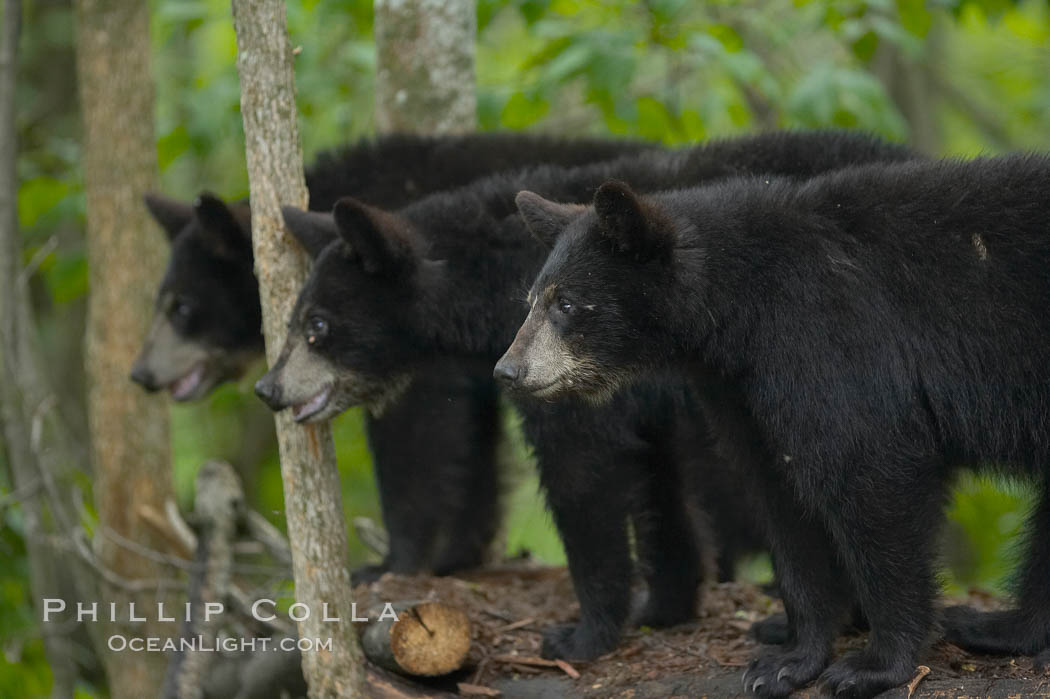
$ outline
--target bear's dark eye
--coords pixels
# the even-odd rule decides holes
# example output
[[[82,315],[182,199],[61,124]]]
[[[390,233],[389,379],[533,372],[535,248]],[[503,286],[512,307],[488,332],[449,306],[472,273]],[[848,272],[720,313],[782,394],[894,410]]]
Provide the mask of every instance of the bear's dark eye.
[[[556,304],[556,307],[559,312],[564,314],[568,314],[572,313],[575,309],[572,303],[564,299],[559,299]]]
[[[307,342],[312,345],[316,343],[320,339],[327,335],[329,326],[326,320],[317,316],[313,316],[308,321],[308,333]]]
[[[193,314],[193,306],[189,299],[182,297],[177,297],[174,301],[171,307],[171,313],[178,318],[186,320]]]

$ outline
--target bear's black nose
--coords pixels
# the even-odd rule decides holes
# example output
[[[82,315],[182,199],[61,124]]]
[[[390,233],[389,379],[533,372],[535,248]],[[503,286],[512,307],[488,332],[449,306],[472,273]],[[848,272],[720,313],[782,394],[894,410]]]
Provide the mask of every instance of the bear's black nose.
[[[280,401],[281,391],[271,371],[258,380],[254,387],[255,394],[273,411],[279,411],[285,407]]]
[[[524,374],[521,366],[512,361],[508,361],[505,357],[496,364],[493,374],[494,378],[505,384],[512,385],[520,381]]]
[[[133,367],[130,376],[131,380],[150,392],[154,392],[159,389],[155,376],[148,368],[141,364],[137,363]]]

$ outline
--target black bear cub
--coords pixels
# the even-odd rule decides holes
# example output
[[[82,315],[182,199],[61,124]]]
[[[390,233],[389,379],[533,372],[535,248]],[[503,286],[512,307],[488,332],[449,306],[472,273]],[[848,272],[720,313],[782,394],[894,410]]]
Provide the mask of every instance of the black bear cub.
[[[442,574],[479,565],[499,525],[499,474],[495,463],[501,425],[496,387],[487,368],[450,363],[420,376],[401,399],[366,417],[366,431],[375,467],[384,522],[389,533],[389,553],[383,564],[354,571],[356,581],[367,581],[388,570],[405,573],[432,571]],[[171,258],[157,295],[154,323],[131,376],[148,390],[167,389],[175,401],[200,400],[221,383],[236,378],[263,355],[259,301],[250,242],[250,213],[246,202],[230,204],[204,193],[193,205],[150,194],[145,203],[171,239]],[[652,149],[648,144],[611,140],[573,140],[516,134],[480,134],[445,138],[393,135],[323,153],[306,174],[311,208],[329,211],[339,196],[352,195],[377,206],[402,206],[428,193],[463,184],[498,171],[549,162],[582,164]]]
[[[801,175],[862,161],[906,159],[910,152],[865,136],[839,133],[780,133],[709,144],[677,153],[655,154],[571,170],[548,168],[490,178],[469,187],[423,199],[394,214],[347,198],[337,203],[332,216],[287,210],[284,215],[291,230],[317,258],[299,298],[281,357],[256,390],[273,409],[290,408],[299,420],[326,419],[355,404],[389,404],[418,371],[429,371],[435,359],[458,358],[490,367],[510,343],[527,310],[522,302],[521,285],[537,273],[549,250],[530,236],[513,202],[522,186],[541,187],[547,195],[584,203],[603,180],[615,174],[644,187],[661,188],[765,170]],[[654,378],[617,391],[612,403],[597,409],[579,400],[554,404],[517,399],[526,435],[535,450],[549,505],[566,549],[581,612],[580,624],[547,632],[543,652],[551,657],[592,658],[614,647],[628,618],[631,570],[629,525],[633,523],[651,597],[641,617],[648,624],[670,624],[692,616],[701,568],[692,505],[724,504],[714,528],[723,542],[739,532],[753,544],[759,541],[746,497],[734,484],[728,464],[711,452],[706,422],[688,381]],[[696,489],[687,481],[695,473]]]
[[[999,471],[1031,479],[1038,491],[1016,610],[984,614],[956,606],[943,618],[947,639],[970,649],[1033,655],[1050,647],[1050,489],[1050,296],[1049,159],[1038,155],[956,161],[859,166],[801,182],[757,177],[653,196],[639,196],[621,182],[603,184],[585,213],[523,193],[518,204],[541,237],[558,241],[531,290],[532,308],[501,368],[521,377],[522,388],[550,395],[583,394],[598,402],[636,375],[671,368],[689,373],[706,392],[716,434],[725,453],[752,453],[740,477],[763,501],[781,590],[794,633],[792,645],[757,655],[745,675],[745,687],[759,695],[783,696],[819,677],[836,696],[870,696],[909,679],[934,626],[936,538],[952,473],[962,464],[996,464]],[[834,630],[854,597],[872,625],[869,646],[827,667]]]

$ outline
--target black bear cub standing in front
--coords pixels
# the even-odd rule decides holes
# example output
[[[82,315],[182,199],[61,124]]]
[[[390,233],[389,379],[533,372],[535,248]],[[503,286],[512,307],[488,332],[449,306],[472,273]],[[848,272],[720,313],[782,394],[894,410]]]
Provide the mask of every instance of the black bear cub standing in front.
[[[499,526],[500,475],[496,464],[501,425],[498,396],[489,368],[448,362],[419,377],[399,400],[366,417],[366,431],[373,458],[383,517],[389,536],[389,553],[382,564],[355,570],[355,581],[369,581],[387,570],[405,573],[428,571],[444,574],[479,565]],[[171,257],[157,295],[154,323],[131,376],[148,390],[167,389],[175,401],[200,400],[221,383],[238,377],[263,354],[260,307],[251,246],[250,212],[246,201],[229,204],[211,194],[202,194],[193,205],[158,195],[147,195],[147,206],[171,239]],[[352,195],[376,206],[403,206],[426,194],[465,184],[491,173],[549,162],[575,166],[655,149],[647,143],[606,139],[564,139],[524,134],[489,133],[450,137],[392,135],[323,153],[305,174],[312,209],[329,211],[339,196]]]
[[[781,590],[795,635],[793,645],[759,654],[745,674],[745,687],[760,695],[783,696],[819,677],[838,696],[870,696],[909,679],[934,626],[936,538],[952,474],[959,465],[985,465],[1030,479],[1038,491],[1016,610],[986,613],[953,606],[943,619],[948,640],[973,650],[1034,655],[1050,647],[1050,322],[1050,159],[1039,155],[988,159],[860,166],[799,183],[742,178],[710,187],[639,198],[623,183],[605,183],[585,214],[522,193],[519,205],[541,235],[558,241],[531,292],[537,301],[503,362],[547,393],[583,393],[598,401],[636,373],[673,366],[699,377],[714,405],[715,430],[725,449],[759,451],[748,476],[764,503]],[[827,667],[834,630],[850,599],[850,587],[872,627],[869,646]]]
[[[527,185],[568,201],[587,202],[605,178],[617,176],[656,190],[684,183],[703,183],[745,172],[775,172],[802,177],[852,163],[913,158],[909,150],[860,134],[830,132],[766,134],[706,144],[674,153],[658,153],[576,169],[547,168],[493,177],[465,188],[422,199],[396,213],[342,199],[329,216],[286,209],[288,227],[317,259],[299,296],[280,358],[257,386],[257,393],[275,410],[290,408],[299,420],[326,419],[353,405],[385,403],[419,371],[429,371],[436,358],[472,360],[490,368],[510,343],[527,310],[520,292],[546,260],[548,248],[531,237],[514,204],[517,192]],[[631,599],[631,524],[650,595],[640,620],[649,625],[673,624],[694,617],[701,558],[690,505],[703,504],[722,544],[761,544],[747,498],[734,484],[730,464],[711,453],[708,430],[691,385],[675,377],[649,379],[619,391],[610,403],[597,409],[582,401],[542,402],[517,399],[527,439],[535,449],[541,482],[565,548],[580,609],[580,624],[546,631],[543,654],[589,660],[614,648],[627,621]]]

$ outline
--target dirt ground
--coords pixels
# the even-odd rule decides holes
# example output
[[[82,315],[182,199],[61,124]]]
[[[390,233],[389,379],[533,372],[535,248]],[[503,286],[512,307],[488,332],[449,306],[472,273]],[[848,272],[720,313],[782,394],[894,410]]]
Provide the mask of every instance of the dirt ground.
[[[580,696],[637,699],[648,697],[727,697],[740,695],[740,675],[757,644],[747,633],[751,623],[781,609],[779,602],[752,585],[733,583],[711,585],[704,590],[701,616],[693,622],[665,630],[634,629],[627,632],[618,649],[594,662],[543,666],[537,663],[543,628],[578,618],[578,607],[566,569],[515,565],[449,578],[387,576],[370,585],[359,586],[354,593],[359,609],[379,608],[385,601],[438,600],[460,607],[473,622],[473,640],[469,667],[454,676],[428,686],[436,696],[494,690],[504,697],[525,699]],[[1050,696],[1050,676],[1034,672],[1030,658],[1007,658],[970,655],[953,645],[941,641],[930,648],[921,662],[931,671],[914,685],[913,697],[991,697]],[[863,634],[840,639],[838,652],[863,645]],[[974,593],[967,602],[985,608],[997,606],[996,600]],[[908,697],[908,689],[902,687],[886,695]],[[818,696],[814,689],[799,696]]]

